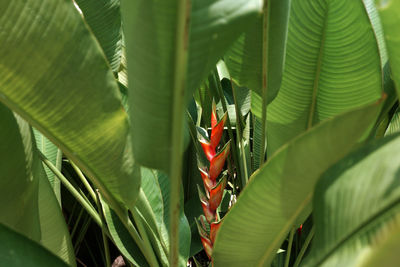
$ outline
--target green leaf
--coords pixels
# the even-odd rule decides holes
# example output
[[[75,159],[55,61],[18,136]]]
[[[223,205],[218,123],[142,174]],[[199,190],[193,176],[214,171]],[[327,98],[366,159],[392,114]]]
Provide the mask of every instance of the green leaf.
[[[395,226],[389,225],[383,229],[382,233],[379,233],[379,237],[372,245],[372,250],[368,251],[365,255],[364,253],[362,263],[359,265],[363,267],[388,266],[396,266],[398,263],[398,254],[400,247],[400,227],[398,223]]]
[[[114,198],[130,207],[134,205],[140,185],[140,175],[133,161],[128,135],[128,118],[122,106],[118,86],[97,42],[86,26],[72,1],[56,0],[37,1],[33,0],[17,0],[13,1],[0,1],[0,20],[3,21],[0,37],[1,47],[13,47],[0,50],[0,101],[19,114],[33,126],[40,131],[56,145],[74,162],[80,167],[107,199]]]
[[[0,225],[0,265],[3,266],[24,267],[28,266],[35,267],[39,267],[68,266],[58,258],[42,247],[33,241],[10,229],[1,224]]]
[[[377,117],[379,113],[380,105],[374,104],[340,115],[322,123],[296,138],[284,146],[257,171],[253,174],[245,188],[240,195],[236,203],[224,218],[214,245],[213,256],[215,266],[268,266],[292,227],[303,222],[311,212],[311,201],[314,187],[321,174],[339,159],[348,153],[357,142],[361,136]]]
[[[0,128],[3,129],[0,134],[0,153],[3,153],[0,157],[7,160],[2,160],[3,164],[0,164],[1,182],[0,202],[1,210],[0,222],[10,227],[20,233],[38,242],[58,256],[71,266],[76,266],[74,251],[71,242],[69,232],[58,202],[50,185],[41,161],[38,157],[33,133],[31,127],[22,119],[17,115],[14,116],[12,112],[2,104],[0,104]]]
[[[389,61],[391,68],[398,95],[400,95],[400,52],[399,48],[400,42],[400,18],[398,15],[400,11],[400,4],[398,1],[388,0],[376,0],[378,9],[381,19],[384,31],[385,39],[388,52],[389,56]]]
[[[385,133],[385,136],[394,134],[400,132],[400,112],[398,109],[394,114],[391,120]]]
[[[343,112],[366,104],[378,99],[381,95],[383,86],[380,53],[374,29],[363,2],[342,0],[335,1],[293,0],[291,4],[285,66],[280,90],[275,100],[268,106],[267,117],[268,155],[272,155],[278,148],[299,134],[312,127],[319,122]]]
[[[187,219],[184,213],[183,204],[183,194],[181,194],[181,201],[180,208],[181,206],[179,217],[179,266],[184,267],[186,266],[189,255],[191,239],[191,232],[189,224]],[[169,213],[170,205],[170,178],[162,172],[158,172],[157,178],[161,189],[163,199],[164,211],[164,223],[168,234],[170,231],[170,211]],[[169,236],[165,235],[164,239],[169,238]],[[169,245],[169,239],[167,243]]]
[[[120,0],[75,0],[82,12],[85,20],[98,40],[111,67],[114,72],[118,72],[120,67],[122,47],[122,32],[120,6]]]
[[[33,154],[34,142],[30,126],[18,116],[13,114],[7,107],[0,103],[0,157],[2,160],[0,162],[0,204],[1,208],[0,217],[0,223],[5,225],[35,241],[40,241],[40,231],[38,207],[38,188],[39,178],[35,170],[41,167],[41,163],[37,157]]]
[[[133,239],[130,235],[128,231],[120,220],[115,212],[110,208],[106,202],[102,202],[103,209],[108,228],[113,239],[114,243],[119,250],[123,255],[125,257],[131,262],[137,266],[149,266],[145,258],[138,247]]]
[[[340,161],[325,173],[316,187],[313,203],[314,208],[315,235],[309,257],[305,258],[306,266],[358,266],[365,256],[376,252],[376,243],[387,235],[395,234],[395,225],[400,225],[399,219],[400,211],[400,171],[400,160],[398,153],[400,146],[400,139],[398,134],[377,141],[361,148]],[[383,264],[379,266],[389,266]]]
[[[62,259],[70,266],[76,266],[76,262],[74,249],[72,245],[69,231],[64,217],[58,201],[54,192],[54,188],[52,188],[42,166],[39,166],[38,172],[39,172],[38,204],[39,212],[41,234],[40,243],[50,251]]]
[[[61,172],[62,158],[62,151],[55,146],[52,142],[36,129],[33,129],[37,147],[56,168]],[[48,180],[56,196],[57,200],[61,207],[60,180],[56,178],[54,173],[46,166],[43,164],[46,174]]]
[[[134,154],[138,162],[148,167],[168,170],[171,155],[172,125],[172,111],[174,106],[185,105],[189,102],[194,91],[207,76],[224,52],[239,35],[253,20],[261,8],[259,0],[199,0],[191,1],[191,8],[184,16],[190,18],[190,29],[186,29],[186,35],[189,34],[185,51],[177,49],[179,41],[186,36],[176,36],[178,19],[183,14],[178,14],[178,1],[165,1],[157,2],[142,0],[123,1],[122,13],[124,21],[126,36],[130,95],[135,96],[130,98],[130,116],[132,124]],[[185,103],[174,103],[173,98],[176,83],[184,83],[185,91]],[[188,53],[187,67],[176,65],[175,56],[181,54]],[[187,71],[186,79],[182,81],[175,81],[175,75],[186,75],[177,73],[179,68],[183,68],[182,72]],[[158,131],[153,131],[156,126]]]
[[[241,86],[245,86],[262,96],[263,82],[266,82],[265,88],[267,88],[267,103],[270,103],[276,96],[280,87],[283,69],[287,30],[290,6],[290,0],[265,0],[266,9],[264,14],[258,18],[255,24],[242,34],[225,56],[225,61],[233,80]]]

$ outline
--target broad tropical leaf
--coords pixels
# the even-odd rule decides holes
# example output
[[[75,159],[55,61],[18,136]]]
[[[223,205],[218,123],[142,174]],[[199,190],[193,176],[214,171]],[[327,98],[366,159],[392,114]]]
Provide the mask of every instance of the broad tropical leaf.
[[[316,187],[313,203],[314,208],[315,235],[309,256],[305,261],[307,266],[357,266],[363,258],[375,253],[376,244],[388,235],[392,235],[398,232],[395,226],[399,226],[400,210],[400,175],[399,171],[400,161],[398,154],[400,147],[400,136],[396,134],[363,147],[340,161],[325,173]],[[398,259],[398,250],[395,255]]]
[[[200,0],[191,1],[191,7],[181,10],[178,6],[179,1],[166,1],[156,2],[144,0],[123,1],[122,13],[124,21],[126,36],[130,95],[136,96],[129,98],[133,137],[133,145],[135,157],[140,163],[148,167],[167,170],[171,153],[172,123],[172,111],[174,106],[187,104],[191,98],[194,91],[207,76],[224,52],[239,35],[253,20],[261,10],[261,1],[257,0]],[[178,25],[178,19],[181,15],[187,17],[190,21],[190,27],[180,36],[176,36]],[[174,103],[174,92],[179,88],[174,88],[175,84],[185,87],[185,100],[180,103]],[[187,64],[175,62],[175,57],[187,53]],[[183,48],[179,51],[179,45],[182,40],[186,40]],[[176,81],[176,75],[183,77],[184,81]],[[153,131],[156,126],[158,131]]]
[[[33,153],[34,144],[33,135],[28,124],[20,118],[17,120],[13,113],[6,107],[0,103],[0,157],[2,160],[0,162],[0,205],[2,208],[0,214],[0,223],[9,227],[33,240],[40,241],[40,231],[38,207],[38,192],[39,178],[35,170],[41,167],[41,163],[37,157]]]
[[[82,12],[85,20],[87,22],[102,48],[113,72],[118,72],[121,63],[122,43],[122,31],[120,7],[120,0],[75,0]]]
[[[400,94],[400,50],[398,49],[400,44],[400,19],[399,15],[400,9],[400,5],[399,1],[389,0],[385,1],[381,0],[376,0],[378,9],[382,22],[386,43],[387,48],[389,56],[389,60],[393,75],[393,77],[396,87],[398,96]]]
[[[292,0],[291,7],[285,64],[281,87],[275,100],[268,106],[267,115],[268,154],[271,155],[282,145],[300,133],[310,128],[319,122],[345,111],[371,102],[380,98],[383,86],[382,77],[382,66],[378,43],[372,23],[363,2],[342,0],[334,1],[316,0]]]
[[[254,91],[262,97],[263,87],[266,91],[267,103],[271,102],[277,94],[280,86],[282,76],[285,50],[286,46],[286,39],[290,5],[290,0],[264,0],[265,9],[263,15],[258,18],[255,24],[239,37],[225,57],[225,61],[228,67],[230,75],[235,82],[241,86],[245,86]]]
[[[39,215],[41,233],[40,242],[43,246],[63,260],[70,266],[76,266],[75,252],[72,245],[69,231],[57,198],[56,197],[54,190],[51,186],[43,168],[38,169],[39,175],[38,201]]]
[[[0,158],[9,160],[2,160],[0,164],[0,205],[2,209],[0,217],[0,222],[5,225],[39,243],[58,256],[71,266],[75,266],[76,262],[68,230],[58,202],[50,185],[41,161],[38,157],[33,132],[28,123],[18,116],[13,114],[7,107],[0,103],[0,141]]]
[[[374,122],[379,113],[380,105],[374,104],[337,116],[318,125],[282,147],[269,161],[253,174],[247,185],[238,198],[237,202],[224,218],[214,245],[213,257],[215,266],[269,266],[275,255],[291,228],[302,223],[311,212],[311,203],[314,186],[323,172],[352,149],[366,129]]]
[[[63,267],[69,266],[55,256],[35,242],[12,230],[0,223],[0,265],[3,266],[24,267],[28,266],[35,267],[51,267],[58,266]]]
[[[134,165],[128,135],[128,122],[127,115],[122,106],[118,86],[97,42],[86,26],[72,1],[56,0],[37,1],[33,0],[17,0],[13,1],[0,1],[0,19],[3,23],[0,38],[0,46],[5,48],[0,51],[0,101],[19,114],[57,146],[84,171],[106,198],[114,198],[128,206],[133,206],[140,186],[140,175]]]

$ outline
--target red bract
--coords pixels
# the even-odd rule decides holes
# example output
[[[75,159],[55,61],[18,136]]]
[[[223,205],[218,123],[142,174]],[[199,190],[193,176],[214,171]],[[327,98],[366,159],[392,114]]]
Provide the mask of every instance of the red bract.
[[[209,202],[207,198],[202,191],[198,185],[198,192],[202,207],[206,218],[209,223],[215,220],[215,210],[212,210],[210,206]]]
[[[213,244],[214,244],[216,235],[217,232],[220,227],[221,223],[221,221],[217,222],[215,222],[211,223],[210,228],[211,228],[210,231],[210,239],[212,243]]]
[[[208,173],[205,169],[201,168],[199,168],[202,179],[205,187],[208,193],[209,192],[210,192],[212,188],[216,186],[216,181],[211,180]]]
[[[224,190],[226,186],[227,182],[227,177],[225,176],[222,177],[220,181],[215,187],[211,189],[210,194],[210,199],[209,201],[210,209],[214,211],[217,209],[221,202]]]
[[[216,149],[221,139],[224,127],[225,122],[227,117],[227,113],[225,113],[222,119],[214,126],[212,128],[210,141],[211,145],[214,150]]]
[[[210,166],[209,175],[211,180],[215,180],[221,172],[223,167],[225,163],[225,161],[229,153],[230,149],[230,140],[225,146],[222,151],[221,151],[211,159]]]
[[[197,225],[198,230],[201,240],[203,246],[208,257],[211,258],[212,250],[212,243],[205,229],[205,223],[203,219],[205,217],[200,217],[200,224],[198,220],[195,220]]]
[[[200,140],[199,140],[205,154],[208,160],[211,161],[214,157],[216,153],[215,150],[211,144],[211,143],[204,139]]]

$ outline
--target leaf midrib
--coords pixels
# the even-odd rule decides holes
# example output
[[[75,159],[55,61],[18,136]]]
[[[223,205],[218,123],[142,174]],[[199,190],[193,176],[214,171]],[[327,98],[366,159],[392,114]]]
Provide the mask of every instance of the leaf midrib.
[[[400,204],[400,197],[398,197],[392,202],[388,204],[381,209],[377,212],[364,220],[364,222],[360,223],[358,227],[355,228],[342,238],[331,248],[327,251],[328,252],[323,254],[325,255],[318,260],[317,260],[313,266],[319,266],[344,244],[348,241],[349,241],[359,233],[371,226],[375,225],[376,223],[380,221],[380,218],[384,217],[384,216],[389,214],[392,209],[395,209],[398,204]]]
[[[324,16],[324,23],[322,27],[322,35],[321,39],[320,48],[317,61],[317,65],[315,73],[315,77],[313,87],[313,91],[310,110],[309,113],[307,124],[307,130],[309,130],[313,125],[314,118],[317,99],[320,77],[322,61],[326,34],[326,26],[328,10],[327,6],[326,9]]]

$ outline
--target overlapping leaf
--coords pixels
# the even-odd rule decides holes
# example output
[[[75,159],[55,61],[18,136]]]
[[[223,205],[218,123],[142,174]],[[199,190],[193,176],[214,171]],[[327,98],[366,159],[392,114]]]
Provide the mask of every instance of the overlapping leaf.
[[[233,80],[241,86],[245,86],[254,91],[261,96],[263,88],[263,83],[265,83],[266,94],[268,103],[272,101],[277,94],[280,86],[282,76],[284,59],[286,44],[287,27],[290,7],[290,0],[265,0],[266,12],[257,19],[256,23],[240,36],[226,55],[225,60]]]
[[[49,267],[58,266],[63,267],[69,266],[64,263],[58,258],[42,247],[33,241],[10,229],[1,224],[0,225],[0,240],[3,240],[0,243],[0,266],[26,267],[24,266],[39,267]]]
[[[293,0],[291,4],[285,66],[280,90],[275,100],[268,107],[267,115],[268,155],[272,154],[282,145],[300,133],[310,128],[323,120],[355,107],[361,106],[379,98],[382,90],[382,65],[379,52],[378,42],[375,36],[373,21],[367,14],[370,9],[366,9],[362,1],[354,1],[340,0],[336,1],[314,0]]]
[[[253,175],[239,197],[237,202],[224,218],[220,229],[217,235],[213,253],[214,266],[268,266],[271,262],[283,241],[292,227],[303,222],[311,212],[311,203],[314,187],[321,174],[339,159],[348,153],[364,132],[378,116],[380,105],[374,104],[338,116],[324,122],[285,145],[264,165],[257,171]]]
[[[86,21],[99,42],[113,71],[118,73],[121,62],[122,44],[122,31],[120,7],[120,0],[75,0],[81,10]]]
[[[314,207],[315,236],[310,254],[306,260],[306,266],[357,266],[368,257],[372,257],[367,261],[372,261],[384,238],[397,233],[400,215],[400,188],[399,177],[400,160],[398,153],[400,146],[400,137],[396,134],[359,149],[339,162],[326,172],[316,187],[316,193],[313,201]],[[398,251],[388,251],[388,255],[398,257]]]
[[[135,158],[145,166],[167,170],[171,153],[172,117],[173,105],[182,105],[173,101],[174,85],[175,71],[187,71],[185,82],[186,105],[194,91],[207,76],[224,52],[246,27],[250,24],[260,11],[262,2],[258,0],[200,0],[191,1],[191,6],[185,15],[190,22],[190,27],[185,34],[189,36],[176,36],[177,26],[177,18],[183,14],[178,14],[178,1],[164,1],[158,2],[141,0],[123,2],[122,11],[126,33],[130,95],[134,96],[129,99],[133,134],[133,143]],[[184,49],[188,49],[188,60],[186,69],[179,69],[183,66],[176,66],[175,55],[186,52],[176,50],[182,38],[189,38]],[[156,126],[158,131],[153,131]]]
[[[14,0],[16,1],[0,1],[0,22],[2,26],[0,37],[0,79],[0,100],[39,130],[55,144],[82,169],[107,198],[114,198],[128,206],[133,206],[140,186],[140,177],[135,167],[130,149],[127,116],[122,107],[117,84],[98,43],[87,28],[72,1],[55,0],[33,1]]]

